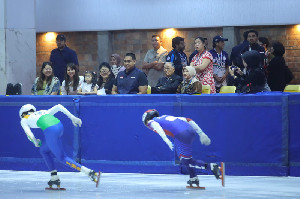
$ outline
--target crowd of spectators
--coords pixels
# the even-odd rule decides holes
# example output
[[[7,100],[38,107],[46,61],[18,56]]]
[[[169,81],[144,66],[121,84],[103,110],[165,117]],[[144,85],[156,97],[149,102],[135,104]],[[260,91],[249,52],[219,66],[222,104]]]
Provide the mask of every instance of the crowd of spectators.
[[[222,86],[236,86],[236,91],[242,93],[252,93],[268,91],[283,91],[284,87],[293,79],[293,75],[287,66],[283,56],[285,52],[284,46],[279,42],[272,42],[270,50],[268,38],[262,37],[258,37],[258,32],[254,30],[250,30],[243,33],[244,40],[242,43],[232,48],[230,58],[224,49],[225,41],[229,40],[218,35],[213,38],[212,49],[208,51],[208,46],[207,39],[202,37],[195,38],[195,51],[189,56],[189,60],[184,52],[185,48],[185,42],[183,37],[176,37],[172,39],[172,49],[169,53],[162,45],[162,41],[160,35],[153,35],[151,38],[152,49],[148,50],[144,58],[143,64],[139,69],[136,65],[136,56],[132,53],[127,53],[123,60],[119,55],[115,53],[110,56],[110,63],[104,62],[99,65],[98,77],[94,71],[85,71],[84,76],[79,76],[79,66],[76,52],[68,47],[66,43],[66,37],[60,33],[56,38],[57,48],[51,51],[50,61],[42,64],[40,75],[35,80],[32,89],[32,95],[68,95],[125,94],[145,94],[150,92],[153,94],[197,94],[202,93],[202,86],[207,85],[210,87],[210,93],[219,93]]]

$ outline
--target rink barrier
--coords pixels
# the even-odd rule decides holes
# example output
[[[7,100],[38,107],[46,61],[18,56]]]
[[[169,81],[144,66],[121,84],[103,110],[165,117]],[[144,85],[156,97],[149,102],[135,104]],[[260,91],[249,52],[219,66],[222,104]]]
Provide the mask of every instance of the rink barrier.
[[[31,103],[39,109],[47,109],[59,103],[63,105],[72,113],[82,119],[83,123],[81,128],[74,127],[69,119],[61,113],[57,113],[57,117],[62,121],[65,129],[63,141],[66,154],[81,163],[96,170],[100,169],[105,172],[175,173],[187,173],[180,165],[179,161],[174,152],[170,151],[168,147],[157,134],[151,131],[144,126],[141,120],[142,113],[149,108],[155,108],[162,114],[188,117],[194,120],[212,140],[212,144],[207,147],[200,144],[199,137],[193,144],[193,158],[211,162],[226,161],[226,172],[230,175],[243,175],[300,176],[300,143],[296,140],[300,140],[297,124],[300,111],[300,94],[273,92],[271,93],[243,95],[235,94],[222,94],[193,96],[187,95],[128,95],[104,96],[0,96],[0,101],[1,117],[1,126],[5,126],[0,134],[0,169],[25,170],[47,170],[38,151],[27,138],[20,125],[20,120],[18,114],[19,108],[26,103]],[[43,138],[41,131],[34,128],[33,132],[37,138]],[[72,170],[57,163],[59,170],[70,171]],[[201,173],[210,173],[205,171]]]

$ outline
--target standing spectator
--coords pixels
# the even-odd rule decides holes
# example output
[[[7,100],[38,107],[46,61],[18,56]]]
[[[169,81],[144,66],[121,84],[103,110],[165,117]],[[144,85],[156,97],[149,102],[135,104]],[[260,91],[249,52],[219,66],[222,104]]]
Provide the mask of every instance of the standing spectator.
[[[183,52],[185,48],[185,45],[184,38],[180,37],[176,37],[172,39],[172,44],[173,50],[170,52],[169,53],[166,58],[166,62],[172,62],[174,65],[176,74],[182,77],[182,68],[187,65],[188,65],[187,58],[186,54]]]
[[[144,59],[144,63],[142,68],[146,70],[147,77],[148,81],[148,85],[153,86],[155,86],[160,78],[163,77],[164,72],[163,70],[164,64],[166,61],[166,57],[168,53],[166,49],[165,49],[161,46],[162,42],[160,36],[158,35],[153,35],[152,38],[152,43],[153,49],[149,50],[146,54]]]
[[[267,67],[271,59],[271,53],[268,48],[269,46],[269,40],[265,37],[259,37],[259,39],[258,44],[263,47],[264,47],[265,51],[264,66],[265,71],[267,71]]]
[[[51,61],[53,65],[53,71],[55,76],[57,76],[61,83],[64,79],[64,73],[66,69],[67,64],[69,63],[73,63],[77,65],[78,65],[78,61],[76,52],[68,47],[67,48],[66,42],[66,38],[63,34],[59,34],[56,38],[56,43],[58,48],[55,49],[51,51],[50,59],[50,63]]]
[[[61,89],[62,95],[77,95],[78,88],[80,87],[84,80],[84,78],[83,76],[79,76],[78,71],[79,73],[78,67],[76,64],[72,63],[68,63],[66,69],[65,75],[65,79],[62,83],[62,85]]]
[[[264,47],[260,46],[258,43],[258,32],[254,30],[249,30],[248,33],[247,39],[249,43],[249,45],[245,47],[241,50],[241,55],[248,51],[256,50],[260,55],[260,63],[263,67],[264,63],[265,55],[265,51]]]
[[[181,77],[176,74],[175,73],[175,68],[172,62],[166,62],[164,66],[165,77],[160,78],[156,86],[151,88],[151,93],[154,94],[175,94],[180,83],[181,83],[182,79]]]
[[[60,83],[58,78],[54,76],[53,71],[52,63],[50,62],[44,62],[42,65],[41,69],[40,76],[36,78],[32,88],[32,94],[35,95],[57,95],[59,92],[60,87]]]
[[[271,49],[271,53],[275,56],[270,62],[268,68],[268,76],[267,80],[268,84],[270,87],[271,91],[283,91],[285,87],[293,78],[293,76],[287,66],[285,60],[283,56],[285,53],[285,48],[282,43],[278,42],[274,42],[272,45]]]
[[[243,63],[241,57],[241,53],[240,55],[241,50],[250,45],[249,44],[249,43],[247,39],[248,35],[248,31],[245,31],[243,34],[244,41],[240,44],[232,48],[232,51],[230,56],[230,60],[233,66],[234,65],[240,67],[242,69],[244,68]]]
[[[124,61],[124,65],[126,69],[127,70],[121,71],[120,71],[115,80],[112,90],[112,94],[145,94],[147,93],[148,83],[146,75],[141,70],[137,69],[135,65],[136,63],[136,59],[135,54],[131,53],[127,53],[125,56]]]
[[[90,71],[86,71],[84,77],[84,81],[81,85],[78,90],[78,94],[81,95],[95,95],[97,94],[98,86],[96,82],[97,81],[96,74],[95,72]]]
[[[105,88],[104,89],[106,94],[111,94],[112,89],[113,85],[113,84],[115,80],[114,73],[113,75],[110,65],[106,62],[104,62],[100,64],[99,69],[99,76],[98,83],[99,89]]]
[[[114,77],[118,77],[117,76],[120,71],[124,71],[125,69],[125,67],[123,66],[121,66],[121,56],[120,58],[119,54],[112,54],[110,58],[111,69],[114,76]]]
[[[215,84],[213,76],[213,58],[210,52],[208,52],[205,48],[205,42],[204,38],[200,37],[195,38],[195,47],[198,52],[198,54],[193,57],[191,64],[196,70],[197,74],[197,77],[202,84],[203,85],[210,85],[211,89],[211,93],[216,93],[215,86]]]
[[[195,50],[194,51],[189,57],[189,63],[191,63],[192,59],[198,52],[199,51]],[[207,50],[208,43],[207,38],[203,38],[205,41],[205,49]]]
[[[200,81],[196,78],[196,71],[194,67],[190,66],[187,66],[183,68],[183,75],[184,79],[178,87],[177,92],[177,93],[186,94],[202,93],[202,85]]]
[[[227,86],[227,78],[229,71],[229,67],[230,63],[227,52],[224,51],[224,45],[225,45],[224,41],[228,41],[228,39],[227,38],[223,38],[220,36],[215,36],[213,39],[213,49],[209,51],[212,54],[213,58],[213,74],[215,82],[216,92],[219,93],[221,87],[223,86]]]

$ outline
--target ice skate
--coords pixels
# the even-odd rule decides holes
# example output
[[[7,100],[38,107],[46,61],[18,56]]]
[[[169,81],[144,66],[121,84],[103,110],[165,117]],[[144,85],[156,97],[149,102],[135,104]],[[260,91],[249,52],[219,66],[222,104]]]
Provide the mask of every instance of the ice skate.
[[[216,163],[210,163],[210,167],[213,174],[215,175],[216,179],[221,179],[221,175],[220,168]]]
[[[91,170],[88,175],[92,181],[96,183],[96,187],[98,187],[101,175],[101,174],[100,170],[97,174],[95,171]]]
[[[221,162],[221,166],[219,166],[215,163],[212,163],[210,164],[211,170],[212,171],[216,178],[217,179],[221,179],[222,181],[222,186],[225,186],[225,163],[223,162]]]
[[[51,173],[51,178],[49,182],[48,183],[49,187],[44,188],[47,190],[66,190],[65,188],[61,188],[60,186],[60,182],[61,184],[58,174],[57,176],[57,171],[55,170],[54,169]],[[56,185],[56,188],[52,186],[55,185]]]
[[[188,188],[194,188],[201,189],[205,189],[205,187],[200,187],[199,184],[199,180],[197,176],[196,177],[190,178],[187,182],[188,185],[190,185],[185,187]],[[193,186],[193,184],[195,185],[197,186]]]

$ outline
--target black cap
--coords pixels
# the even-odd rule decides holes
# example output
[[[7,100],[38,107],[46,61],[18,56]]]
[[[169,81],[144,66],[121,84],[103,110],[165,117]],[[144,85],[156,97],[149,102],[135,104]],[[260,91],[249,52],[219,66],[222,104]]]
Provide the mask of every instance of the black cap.
[[[66,41],[66,39],[65,35],[61,34],[58,34],[56,38],[56,40],[65,41]]]
[[[226,41],[228,41],[228,39],[226,38],[221,37],[223,36],[216,36],[213,38],[213,42]]]

